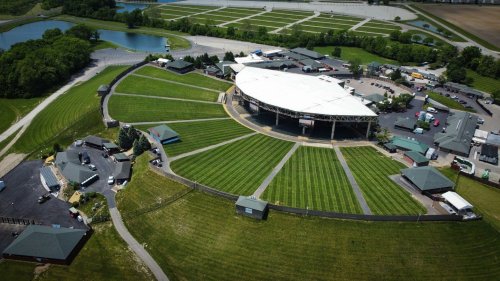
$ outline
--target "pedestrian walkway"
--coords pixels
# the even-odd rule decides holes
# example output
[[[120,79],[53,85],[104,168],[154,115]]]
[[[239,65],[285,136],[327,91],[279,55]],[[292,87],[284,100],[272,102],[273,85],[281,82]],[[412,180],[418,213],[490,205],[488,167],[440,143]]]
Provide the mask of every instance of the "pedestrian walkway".
[[[366,19],[360,22],[353,26],[348,30],[353,31],[365,24],[369,22],[370,20],[370,18],[366,18]]]
[[[291,27],[294,25],[302,23],[317,17],[320,15],[320,12],[315,11],[313,15],[302,19],[295,22],[289,24],[285,26],[274,30],[270,32],[275,34],[279,33],[283,30]]]
[[[169,21],[181,19],[187,17],[192,17],[194,16],[206,14],[212,12],[216,12],[218,11],[227,8],[224,6],[216,9],[210,10],[209,10],[192,14],[187,15],[171,19],[165,19],[165,21]]]
[[[226,25],[234,23],[237,23],[247,19],[250,19],[254,17],[259,16],[266,13],[270,12],[270,10],[266,9],[265,11],[255,14],[245,17],[236,19],[236,20],[229,21],[222,24],[218,25],[220,27],[224,27]]]
[[[261,184],[253,194],[256,198],[259,198],[274,178],[279,172],[294,153],[300,146],[300,143],[296,142],[294,145],[289,151],[277,165],[268,176]]]
[[[365,199],[364,198],[359,186],[355,180],[353,175],[344,158],[338,146],[334,146],[334,149],[339,160],[353,189],[355,194],[362,209],[364,214],[367,215],[371,215],[372,213]]]

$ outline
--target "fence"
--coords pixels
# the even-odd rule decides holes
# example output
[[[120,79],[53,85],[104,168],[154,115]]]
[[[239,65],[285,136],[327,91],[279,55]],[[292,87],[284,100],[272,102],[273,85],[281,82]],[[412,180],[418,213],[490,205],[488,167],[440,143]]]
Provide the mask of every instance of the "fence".
[[[34,220],[30,219],[13,218],[7,217],[0,217],[0,223],[5,223],[14,224],[25,225],[36,224]]]
[[[95,216],[91,218],[91,222],[89,223],[96,224],[104,222],[110,221],[110,219],[111,219],[109,215],[104,215],[100,216]]]
[[[482,183],[486,185],[492,186],[492,187],[500,189],[500,183],[496,183],[488,180],[489,179],[485,179],[478,177],[477,176],[462,172],[460,172],[461,177],[462,175],[469,178],[473,179]]]
[[[143,208],[137,209],[123,214],[124,219],[125,218],[133,218],[159,209],[164,207],[172,203],[193,191],[193,189],[189,189],[177,193],[163,201],[157,202]]]
[[[475,100],[476,104],[484,110],[489,116],[493,116],[493,113],[481,103],[480,103],[478,98],[476,96]]]

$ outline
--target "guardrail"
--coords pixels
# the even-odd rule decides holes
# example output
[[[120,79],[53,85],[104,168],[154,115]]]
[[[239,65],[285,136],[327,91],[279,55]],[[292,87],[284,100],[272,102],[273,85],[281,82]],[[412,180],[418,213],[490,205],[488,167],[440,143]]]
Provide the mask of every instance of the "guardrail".
[[[475,99],[476,104],[480,107],[491,117],[493,116],[493,113],[481,103],[479,102],[477,96]]]
[[[13,218],[9,217],[0,217],[0,223],[17,224],[21,225],[25,225],[36,224],[36,222],[32,219]]]

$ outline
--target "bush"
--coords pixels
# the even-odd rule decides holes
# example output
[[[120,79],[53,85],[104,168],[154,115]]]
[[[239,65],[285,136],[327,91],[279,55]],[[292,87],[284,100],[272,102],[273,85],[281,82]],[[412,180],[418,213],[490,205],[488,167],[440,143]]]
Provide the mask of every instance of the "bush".
[[[428,130],[430,129],[430,124],[427,122],[420,120],[417,121],[417,126],[423,129]]]
[[[75,202],[77,201],[73,202],[72,201],[72,205],[71,203],[72,207],[76,208],[79,207],[80,203],[79,205],[79,202]]]
[[[97,192],[89,192],[87,193],[88,197],[93,198],[95,198],[97,194],[95,193]]]

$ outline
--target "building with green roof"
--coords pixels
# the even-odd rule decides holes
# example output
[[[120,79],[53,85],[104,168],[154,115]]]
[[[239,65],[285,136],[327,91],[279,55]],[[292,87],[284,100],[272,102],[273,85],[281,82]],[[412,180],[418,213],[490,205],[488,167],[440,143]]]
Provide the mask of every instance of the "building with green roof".
[[[415,119],[407,117],[405,118],[400,117],[395,121],[394,126],[397,129],[412,131],[415,129],[416,125]]]
[[[267,218],[268,208],[268,203],[252,196],[246,197],[248,196],[239,196],[236,202],[236,212],[241,215],[248,216],[253,218],[262,220]]]
[[[422,192],[437,193],[444,192],[452,190],[455,185],[452,181],[442,174],[435,168],[431,166],[422,166],[424,167],[419,167],[403,169],[401,170],[401,174],[404,178],[408,180]]]
[[[426,157],[419,153],[415,151],[408,151],[404,152],[404,159],[413,166],[416,167],[427,166],[429,163],[429,159],[426,158]]]
[[[151,128],[148,129],[149,133],[154,139],[162,144],[166,144],[174,142],[181,140],[180,139],[179,135],[173,130],[171,128],[164,124]]]
[[[194,68],[193,64],[189,62],[182,60],[177,60],[175,61],[174,61],[166,63],[166,68],[173,71],[183,74],[193,70]]]
[[[476,129],[478,120],[477,116],[467,112],[455,112],[450,114],[446,121],[447,125],[445,132],[436,133],[434,136],[434,142],[439,146],[441,150],[468,157],[469,155],[472,144],[472,140]]]
[[[3,258],[35,262],[62,264],[70,264],[71,262],[78,253],[90,236],[90,232],[84,229],[56,228],[47,226],[35,225],[29,225],[2,253]]]
[[[425,154],[429,147],[429,146],[416,140],[412,138],[410,138],[394,136],[391,141],[391,143],[397,147],[399,149],[407,151],[414,151],[418,152],[422,154]]]

